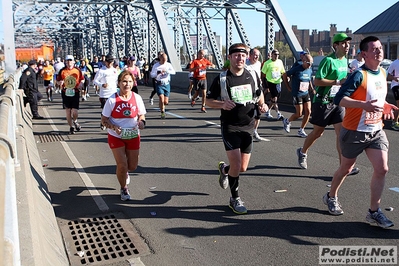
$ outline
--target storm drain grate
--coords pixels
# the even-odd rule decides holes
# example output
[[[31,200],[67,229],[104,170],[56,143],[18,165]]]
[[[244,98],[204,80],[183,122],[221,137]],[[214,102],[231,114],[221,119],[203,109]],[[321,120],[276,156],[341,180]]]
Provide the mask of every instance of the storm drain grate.
[[[64,141],[64,140],[63,136],[59,133],[52,133],[48,134],[38,134],[40,142],[43,143],[56,142],[60,141]]]
[[[129,225],[122,225],[127,221],[117,218],[118,214],[108,214],[108,215],[69,221],[67,224],[71,237],[69,247],[73,245],[75,249],[70,256],[70,260],[72,265],[82,264],[80,265],[95,264],[99,265],[103,263],[122,259],[126,260],[130,258],[148,254],[148,249],[138,234],[129,229]]]

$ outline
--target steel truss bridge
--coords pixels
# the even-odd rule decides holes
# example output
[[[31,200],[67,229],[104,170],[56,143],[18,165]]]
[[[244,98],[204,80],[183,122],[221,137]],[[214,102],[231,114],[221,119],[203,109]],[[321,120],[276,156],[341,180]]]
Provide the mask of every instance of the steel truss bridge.
[[[158,51],[163,50],[168,54],[170,61],[177,71],[181,71],[181,65],[190,60],[196,53],[196,49],[207,49],[213,56],[216,64],[220,69],[225,61],[222,52],[222,45],[229,47],[233,42],[233,34],[237,33],[241,42],[251,46],[251,44],[238,12],[240,10],[247,10],[264,14],[264,21],[251,21],[251,30],[259,30],[256,26],[263,22],[265,26],[265,32],[258,32],[265,36],[265,45],[268,52],[274,48],[274,27],[277,22],[279,27],[284,33],[286,39],[294,54],[302,49],[276,0],[203,0],[199,1],[191,0],[54,0],[42,0],[32,1],[12,0],[14,26],[15,46],[19,48],[40,46],[45,42],[54,45],[56,56],[62,57],[69,53],[81,58],[110,53],[119,58],[125,55],[133,55],[146,57],[150,60],[157,56]],[[224,22],[224,28],[212,29],[211,24],[212,20],[219,20]],[[221,44],[215,32],[225,36],[225,43]]]

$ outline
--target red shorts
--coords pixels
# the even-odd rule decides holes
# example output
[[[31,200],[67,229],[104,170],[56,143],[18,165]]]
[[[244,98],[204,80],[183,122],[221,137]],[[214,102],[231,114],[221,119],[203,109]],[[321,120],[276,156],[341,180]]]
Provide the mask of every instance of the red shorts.
[[[108,143],[110,148],[113,149],[117,148],[124,147],[128,150],[139,150],[140,146],[140,136],[136,137],[138,138],[128,139],[130,140],[118,138],[108,134]]]

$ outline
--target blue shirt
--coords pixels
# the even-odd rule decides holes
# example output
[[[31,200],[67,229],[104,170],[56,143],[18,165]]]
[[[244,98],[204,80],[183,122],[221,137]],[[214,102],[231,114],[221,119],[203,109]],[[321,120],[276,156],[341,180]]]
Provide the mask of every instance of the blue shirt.
[[[296,65],[295,65],[289,70],[286,73],[288,77],[291,77],[292,96],[297,97],[302,97],[308,94],[308,90],[304,91],[299,91],[300,85],[301,82],[305,82],[309,83],[311,81],[312,75],[312,68],[304,69],[302,64],[298,64]]]

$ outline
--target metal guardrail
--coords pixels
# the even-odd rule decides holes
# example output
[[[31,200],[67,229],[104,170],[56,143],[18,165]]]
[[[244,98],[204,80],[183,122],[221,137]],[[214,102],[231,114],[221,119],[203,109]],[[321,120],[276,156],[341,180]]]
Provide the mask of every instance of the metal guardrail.
[[[0,69],[0,85],[3,84],[5,80],[4,79],[5,73],[4,69]]]
[[[15,76],[11,74],[5,84],[3,84],[4,90],[4,94],[0,96],[0,185],[0,240],[0,265],[21,265],[18,226],[16,192],[15,171],[18,170],[19,164],[16,149],[16,134],[17,128],[16,124],[17,108],[17,104],[22,104],[17,101],[16,90],[21,72],[19,70]]]

